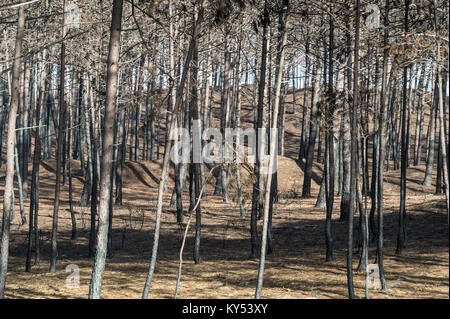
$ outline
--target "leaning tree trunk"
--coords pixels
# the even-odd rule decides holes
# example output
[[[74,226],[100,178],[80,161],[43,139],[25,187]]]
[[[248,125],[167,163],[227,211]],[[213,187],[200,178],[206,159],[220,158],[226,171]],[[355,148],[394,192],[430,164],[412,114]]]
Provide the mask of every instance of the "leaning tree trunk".
[[[142,298],[147,299],[151,284],[152,278],[154,273],[156,262],[159,240],[161,221],[164,185],[168,179],[169,156],[172,143],[167,143],[164,152],[164,157],[161,175],[159,182],[158,197],[156,211],[156,221],[154,237],[149,269],[143,291]],[[195,44],[198,38],[200,30],[200,26],[203,19],[203,15],[202,4],[205,0],[202,0],[200,6],[197,20],[195,22],[191,39],[185,60],[181,80],[178,89],[173,112],[170,116],[169,133],[168,141],[174,140],[173,139],[176,122],[176,117],[172,114],[176,114],[181,111],[182,103],[183,102],[182,97],[186,81],[189,66],[192,59]]]
[[[265,261],[268,229],[269,223],[269,201],[270,201],[272,177],[277,175],[273,173],[276,168],[277,158],[277,154],[276,145],[278,140],[277,135],[271,135],[270,146],[270,153],[267,178],[265,190],[265,202],[263,216],[263,226],[261,243],[260,258],[258,273],[257,284],[255,292],[255,299],[260,299],[262,290]],[[280,36],[277,50],[276,77],[276,82],[273,112],[273,118],[272,127],[275,132],[277,128],[281,91],[283,70],[284,70],[285,49],[287,38],[288,18],[289,2],[286,0],[281,1],[283,9],[280,13],[280,19],[279,32]]]

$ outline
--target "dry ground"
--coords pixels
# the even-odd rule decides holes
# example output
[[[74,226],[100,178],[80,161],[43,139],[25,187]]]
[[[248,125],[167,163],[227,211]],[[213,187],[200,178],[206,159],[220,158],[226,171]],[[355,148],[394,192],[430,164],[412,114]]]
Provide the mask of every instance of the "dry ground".
[[[278,181],[280,196],[273,219],[274,252],[267,256],[263,294],[264,298],[347,298],[346,269],[346,224],[338,221],[340,197],[336,197],[333,216],[334,262],[325,262],[325,247],[324,230],[325,208],[314,208],[322,167],[317,162],[314,167],[313,197],[309,199],[300,198],[303,176],[302,170],[293,159],[298,151],[299,117],[288,113],[286,157],[280,157]],[[426,187],[420,185],[424,175],[424,166],[408,168],[406,229],[408,236],[407,247],[401,256],[395,255],[397,221],[399,202],[399,171],[387,172],[385,177],[385,269],[388,287],[386,291],[370,290],[370,298],[449,298],[449,257],[448,222],[443,195],[434,195],[434,186]],[[48,274],[51,222],[54,193],[54,162],[50,161],[42,165],[40,194],[41,264],[32,268],[31,274],[24,271],[26,250],[27,226],[20,226],[16,199],[16,217],[11,228],[11,243],[6,298],[87,298],[93,261],[87,258],[89,222],[89,209],[75,205],[78,233],[76,240],[70,240],[71,222],[68,207],[68,187],[63,188],[60,216],[58,248],[59,254],[56,274]],[[239,218],[239,210],[235,203],[224,203],[220,197],[211,196],[215,180],[207,188],[208,198],[202,201],[203,220],[201,251],[203,262],[196,266],[192,259],[194,227],[191,223],[183,258],[183,271],[179,298],[253,298],[259,260],[249,260],[249,200],[246,201],[247,217],[243,220]],[[113,257],[107,261],[103,283],[103,298],[140,298],[147,273],[154,229],[157,182],[160,175],[160,162],[126,162],[124,174],[124,207],[114,207],[113,242]],[[171,175],[169,191],[165,198],[162,227],[158,260],[150,294],[150,298],[172,298],[174,293],[183,228],[177,224],[174,212],[167,208],[174,182]],[[80,288],[67,289],[65,266],[76,263],[80,269]],[[74,200],[78,201],[82,187],[79,163],[74,161]],[[364,297],[364,274],[355,274],[356,295]],[[0,170],[0,192],[4,189],[4,165]],[[370,262],[374,261],[375,247],[370,247]],[[355,254],[354,265],[358,265],[358,255]],[[27,198],[25,205],[27,214],[29,206]],[[185,204],[189,200],[185,192]],[[247,197],[251,190],[245,189]]]

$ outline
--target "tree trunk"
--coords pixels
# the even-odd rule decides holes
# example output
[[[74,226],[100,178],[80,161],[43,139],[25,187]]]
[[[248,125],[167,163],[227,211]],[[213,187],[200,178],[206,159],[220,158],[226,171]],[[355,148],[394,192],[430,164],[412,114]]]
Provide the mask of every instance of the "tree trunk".
[[[9,251],[10,228],[11,216],[14,209],[13,205],[14,187],[13,189],[14,175],[14,168],[15,164],[14,157],[15,135],[15,129],[19,99],[20,80],[21,66],[22,46],[24,34],[25,14],[24,4],[18,8],[18,20],[15,47],[15,53],[12,71],[11,96],[9,111],[7,138],[6,175],[3,199],[2,237],[1,238],[0,255],[1,259],[0,266],[0,299],[4,299],[4,292],[6,281]]]
[[[161,176],[159,183],[158,195],[156,211],[156,221],[154,237],[149,269],[142,296],[143,299],[147,299],[150,288],[153,275],[155,269],[160,232],[164,185],[168,177],[169,158],[171,146],[171,143],[167,143],[165,150]],[[169,129],[169,136],[168,141],[172,141],[177,118],[172,114],[176,114],[181,111],[182,103],[182,97],[186,81],[189,66],[192,59],[195,44],[198,39],[201,23],[203,19],[203,10],[202,5],[204,0],[201,1],[197,19],[194,24],[192,36],[183,66],[183,71],[181,81],[178,88],[174,110],[170,116]]]
[[[270,146],[270,155],[268,168],[268,172],[265,190],[265,200],[263,220],[263,225],[260,255],[257,284],[255,292],[255,299],[259,299],[261,296],[265,263],[265,259],[267,242],[267,237],[269,226],[269,204],[271,192],[271,187],[272,179],[274,170],[277,166],[277,155],[278,153],[276,149],[277,139],[276,135],[271,135]],[[279,14],[279,40],[277,50],[276,74],[275,99],[273,110],[273,117],[272,128],[276,130],[277,129],[282,80],[284,67],[285,49],[287,38],[288,19],[289,9],[289,2],[286,0],[281,0],[282,9]],[[265,10],[267,10],[267,0],[265,6]]]
[[[434,79],[435,79],[433,99],[430,108],[429,135],[428,156],[427,154],[426,168],[425,175],[423,183],[424,186],[430,186],[432,183],[432,177],[434,166],[435,141],[436,129],[435,130],[436,125],[436,115],[438,104],[438,79],[436,65],[434,68]]]
[[[384,180],[383,175],[384,171],[385,149],[385,145],[386,141],[385,137],[387,118],[387,107],[386,107],[389,85],[390,80],[387,80],[388,70],[388,46],[389,30],[388,25],[389,21],[388,17],[389,13],[389,4],[390,0],[385,0],[385,6],[384,23],[385,27],[384,38],[383,69],[382,74],[382,83],[380,95],[380,106],[378,116],[379,140],[378,157],[377,184],[377,191],[378,195],[377,200],[378,221],[377,242],[377,260],[381,287],[384,291],[386,288],[386,282],[384,273],[383,256],[384,233],[383,206],[383,202]]]
[[[61,163],[63,152],[62,153],[63,143],[63,138],[65,126],[64,115],[66,106],[64,94],[65,82],[65,45],[64,40],[66,32],[65,24],[65,13],[63,13],[62,37],[63,41],[61,44],[60,67],[60,78],[59,83],[60,87],[59,106],[58,132],[57,139],[56,166],[56,172],[55,195],[54,201],[51,240],[51,252],[49,273],[56,273],[57,244],[57,228],[58,224],[59,202],[61,182]],[[65,0],[63,2],[63,10],[66,11]]]
[[[109,50],[107,63],[106,102],[103,137],[103,143],[101,164],[100,189],[99,216],[96,251],[95,260],[90,284],[89,295],[89,299],[99,299],[101,295],[102,281],[105,263],[107,248],[107,242],[109,210],[111,191],[110,193],[112,171],[114,132],[117,98],[118,72],[119,55],[122,17],[123,0],[114,0],[113,5]]]
[[[354,52],[354,61],[353,90],[353,100],[350,117],[351,127],[351,166],[350,189],[350,205],[348,223],[347,252],[347,280],[349,299],[355,299],[353,281],[353,271],[352,267],[353,263],[353,223],[354,207],[357,184],[358,169],[357,162],[358,161],[357,156],[357,118],[356,120],[359,104],[359,43],[360,21],[360,0],[356,0],[356,18]]]
[[[257,226],[258,212],[260,211],[262,204],[261,184],[262,178],[260,165],[263,161],[260,157],[261,150],[259,140],[260,140],[259,133],[259,129],[263,127],[264,95],[265,95],[266,77],[267,54],[268,48],[268,28],[270,16],[269,13],[267,0],[265,0],[264,11],[262,18],[263,27],[261,61],[260,72],[260,77],[258,93],[257,116],[257,120],[255,124],[256,134],[256,146],[255,155],[254,172],[256,176],[256,180],[253,184],[250,233],[251,237],[251,247],[250,258],[256,258],[258,247],[258,235]]]
[[[306,161],[305,166],[303,186],[302,193],[302,197],[305,198],[311,197],[311,183],[314,152],[316,140],[318,129],[318,113],[317,115],[318,110],[317,105],[319,98],[320,82],[321,70],[321,60],[316,58],[316,63],[314,67],[313,76],[314,81],[311,107],[312,107],[310,115],[310,129],[308,145],[306,152]]]

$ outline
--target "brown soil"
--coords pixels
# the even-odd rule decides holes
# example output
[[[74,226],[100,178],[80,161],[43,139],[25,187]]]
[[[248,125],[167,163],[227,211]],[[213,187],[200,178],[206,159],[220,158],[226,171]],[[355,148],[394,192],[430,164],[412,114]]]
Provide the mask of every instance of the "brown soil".
[[[287,114],[286,157],[279,157],[278,182],[280,200],[276,206],[273,221],[274,252],[267,256],[262,297],[267,298],[347,298],[346,265],[346,223],[338,222],[340,197],[336,197],[333,215],[334,262],[325,262],[325,248],[324,229],[325,209],[314,207],[319,188],[322,165],[315,162],[312,189],[313,198],[300,199],[303,172],[295,160],[298,147],[300,117]],[[407,195],[407,246],[401,256],[395,256],[399,199],[399,171],[390,171],[385,174],[385,268],[388,290],[370,290],[370,298],[449,298],[449,257],[448,224],[444,195],[434,195],[435,186],[426,187],[422,186],[425,166],[408,168]],[[77,240],[70,240],[71,222],[68,206],[68,186],[63,187],[59,226],[58,248],[59,254],[56,274],[47,274],[49,263],[51,220],[54,194],[54,161],[49,161],[42,164],[40,191],[41,264],[33,267],[31,273],[24,272],[28,226],[20,226],[18,195],[16,191],[16,217],[11,228],[11,244],[6,293],[6,298],[87,298],[93,261],[87,258],[90,209],[75,204],[78,233]],[[212,195],[215,180],[211,180],[207,189],[208,198],[202,201],[203,221],[201,249],[203,263],[195,265],[192,258],[194,223],[191,223],[183,256],[183,270],[179,298],[253,298],[259,259],[248,260],[250,246],[249,233],[249,200],[246,201],[247,217],[243,220],[239,218],[239,209],[235,203],[223,203],[222,198]],[[146,277],[153,238],[157,185],[161,169],[161,162],[126,162],[124,174],[124,207],[114,207],[113,240],[113,257],[107,261],[103,282],[102,298],[140,298]],[[150,293],[150,298],[173,298],[179,262],[179,253],[184,227],[176,223],[175,212],[168,208],[173,182],[171,174],[169,192],[165,196],[158,261]],[[66,268],[71,263],[80,267],[80,288],[71,289],[66,287]],[[74,161],[74,202],[78,201],[82,190],[82,180],[79,162]],[[364,273],[355,273],[355,286],[357,297],[364,297]],[[371,245],[369,263],[374,262],[375,248]],[[25,199],[25,209],[28,215],[29,199]],[[358,264],[359,255],[355,253],[354,266]],[[0,181],[1,191],[4,184],[4,177]],[[4,166],[0,170],[0,176],[4,176]],[[189,201],[185,191],[185,204]],[[251,190],[246,188],[247,197]],[[367,205],[370,210],[370,198]]]

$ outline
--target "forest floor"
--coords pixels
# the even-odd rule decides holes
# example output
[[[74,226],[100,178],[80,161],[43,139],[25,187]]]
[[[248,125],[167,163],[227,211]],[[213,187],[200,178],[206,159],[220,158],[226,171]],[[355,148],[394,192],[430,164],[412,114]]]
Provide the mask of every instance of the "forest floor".
[[[308,199],[300,198],[304,172],[294,159],[299,137],[299,116],[287,114],[286,157],[279,157],[278,179],[279,199],[273,218],[274,252],[267,256],[262,298],[347,298],[346,259],[346,242],[347,224],[339,221],[340,196],[336,196],[333,213],[334,261],[325,263],[325,243],[324,232],[325,208],[315,208],[322,168],[320,163],[315,163],[312,186],[312,197]],[[407,246],[400,257],[395,255],[399,201],[399,171],[385,172],[385,234],[384,263],[388,290],[373,289],[369,291],[370,298],[449,298],[449,231],[444,195],[435,195],[435,184],[429,187],[422,186],[425,165],[408,168],[406,211]],[[53,210],[55,175],[55,161],[42,162],[40,173],[40,198],[39,223],[41,230],[41,263],[32,267],[31,274],[24,271],[28,225],[20,225],[18,195],[16,191],[16,217],[11,227],[11,244],[6,291],[6,298],[87,298],[93,261],[87,257],[90,207],[78,207],[83,182],[79,161],[73,161],[74,205],[77,223],[77,238],[72,240],[67,186],[63,187],[59,223],[57,272],[49,275],[51,221]],[[201,264],[193,264],[194,217],[191,222],[183,255],[182,279],[178,298],[253,298],[259,259],[249,259],[250,246],[249,231],[250,218],[249,183],[245,183],[245,204],[247,216],[244,220],[239,217],[239,208],[235,202],[223,203],[221,196],[212,196],[215,179],[208,181],[207,198],[201,201],[202,213]],[[114,206],[113,241],[113,257],[107,260],[103,283],[102,298],[140,298],[148,270],[153,237],[158,180],[161,172],[161,162],[128,162],[124,166],[123,206]],[[188,215],[181,227],[176,221],[175,212],[168,207],[173,185],[172,173],[168,192],[165,196],[157,264],[149,298],[173,298],[179,264],[179,252]],[[65,268],[71,264],[78,265],[80,272],[80,288],[66,288],[66,279],[70,275]],[[355,290],[357,297],[364,298],[364,273],[355,273]],[[369,264],[375,261],[375,245],[370,246]],[[0,190],[4,184],[4,165],[0,170]],[[355,253],[353,265],[358,266],[359,254]],[[25,199],[25,213],[29,212],[29,199]],[[188,205],[189,199],[185,190],[184,205]],[[355,215],[355,237],[359,218]],[[370,197],[366,206],[370,210]],[[262,221],[257,223],[261,230]]]

